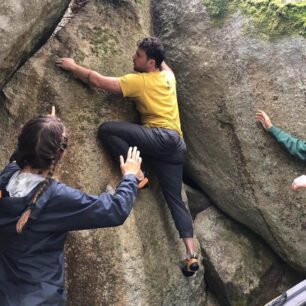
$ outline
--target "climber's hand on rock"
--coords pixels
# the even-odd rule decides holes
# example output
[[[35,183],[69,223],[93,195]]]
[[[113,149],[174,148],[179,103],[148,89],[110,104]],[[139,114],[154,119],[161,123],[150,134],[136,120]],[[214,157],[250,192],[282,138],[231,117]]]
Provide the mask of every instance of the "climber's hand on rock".
[[[256,121],[260,122],[264,128],[265,129],[267,130],[268,129],[272,127],[272,123],[270,119],[267,114],[263,111],[262,110],[258,110],[256,113]]]
[[[295,191],[299,188],[306,188],[306,175],[301,175],[303,176],[298,177],[295,179],[294,180],[291,187],[292,187],[292,190]]]
[[[75,61],[71,58],[58,58],[56,62],[56,66],[68,71],[72,71],[75,65],[76,65]]]
[[[129,174],[133,174],[136,176],[140,170],[141,166],[142,158],[140,157],[140,153],[137,149],[137,147],[130,147],[128,151],[126,160],[125,162],[123,156],[120,156],[120,165],[121,171],[123,175]]]

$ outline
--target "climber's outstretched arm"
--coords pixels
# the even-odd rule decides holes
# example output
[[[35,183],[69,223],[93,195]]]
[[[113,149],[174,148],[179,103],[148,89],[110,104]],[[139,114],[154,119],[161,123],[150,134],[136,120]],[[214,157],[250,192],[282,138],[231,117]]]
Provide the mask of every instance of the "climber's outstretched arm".
[[[94,71],[79,65],[75,63],[74,59],[68,58],[59,58],[56,62],[56,66],[68,71],[72,72],[73,74],[84,82],[92,86],[100,88],[110,92],[115,93],[122,94],[121,88],[119,84],[119,79],[115,77],[110,77],[104,76]]]

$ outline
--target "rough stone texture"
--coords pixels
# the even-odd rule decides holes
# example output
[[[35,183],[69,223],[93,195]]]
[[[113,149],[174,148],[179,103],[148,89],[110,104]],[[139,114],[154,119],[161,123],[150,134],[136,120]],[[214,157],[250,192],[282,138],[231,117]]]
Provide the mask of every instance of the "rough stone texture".
[[[211,206],[203,212],[198,215],[195,222],[196,235],[201,244],[204,260],[204,264],[206,271],[205,276],[208,286],[215,294],[222,306],[244,306],[261,306],[294,284],[298,282],[299,278],[291,272],[285,268],[283,263],[261,242],[252,233],[235,222],[229,219]]]
[[[25,61],[28,57],[38,46],[43,41],[45,41],[57,25],[69,3],[69,0],[31,0],[27,1],[17,0],[2,0],[0,3],[0,43],[1,47],[0,60],[0,90],[8,79],[15,71],[21,63]]]
[[[174,228],[169,214],[165,209],[165,205],[155,184],[151,191],[147,190],[140,194],[132,213],[122,228],[91,231],[84,231],[70,235],[66,249],[67,263],[67,276],[69,288],[69,305],[132,305],[177,305],[181,306],[190,305],[202,305],[205,298],[205,288],[202,268],[198,275],[191,279],[184,278],[179,268],[179,257],[183,258],[184,253]]]
[[[17,134],[22,123],[39,113],[47,113],[52,105],[56,106],[58,115],[64,120],[68,128],[69,146],[65,161],[60,168],[57,174],[61,181],[90,193],[99,193],[109,182],[114,186],[119,180],[119,169],[110,159],[108,154],[96,141],[96,131],[100,123],[110,120],[125,120],[132,121],[137,119],[133,104],[116,96],[108,94],[100,90],[91,89],[77,80],[70,74],[55,67],[54,62],[57,57],[67,56],[75,58],[79,63],[109,75],[119,75],[132,71],[132,56],[136,47],[136,41],[149,33],[150,27],[149,6],[147,2],[99,0],[89,2],[70,23],[51,40],[15,74],[13,79],[7,84],[0,99],[0,130],[5,131],[0,138],[1,153],[0,163],[3,167],[15,145]],[[184,255],[184,250],[157,184],[152,176],[150,188],[141,192],[131,215],[125,224],[119,228],[77,232],[71,234],[66,248],[67,264],[68,305],[79,306],[124,305],[200,305],[205,298],[205,291],[203,269],[193,279],[186,279],[181,273],[179,264]]]
[[[249,19],[238,11],[225,19],[217,23],[208,16],[206,9],[201,0],[184,1],[180,0],[161,0],[153,2],[154,29],[166,45],[169,62],[176,72],[183,130],[189,151],[186,169],[193,180],[223,211],[261,235],[274,249],[279,255],[297,269],[306,272],[306,238],[305,231],[306,221],[305,190],[294,193],[290,190],[290,184],[295,177],[302,174],[304,169],[303,164],[288,155],[255,122],[255,110],[262,109],[270,114],[275,124],[300,137],[306,138],[304,122],[306,102],[305,96],[306,88],[306,42],[304,38],[296,36],[284,37],[273,40],[262,40],[255,35],[257,30]]]
[[[204,210],[210,206],[212,205],[211,201],[200,191],[186,184],[184,185],[186,194],[188,199],[188,205],[193,218],[194,220],[198,213]]]

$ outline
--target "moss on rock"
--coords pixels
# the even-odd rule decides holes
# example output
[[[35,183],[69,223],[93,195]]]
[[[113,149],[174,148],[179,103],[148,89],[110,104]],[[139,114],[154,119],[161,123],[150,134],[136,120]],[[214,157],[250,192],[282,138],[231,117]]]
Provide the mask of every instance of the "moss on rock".
[[[111,55],[120,54],[122,52],[118,47],[119,42],[117,37],[113,31],[112,33],[109,29],[97,27],[90,28],[86,26],[84,26],[81,31],[82,31],[81,36],[83,38],[87,37],[91,45],[92,53],[96,55],[98,57],[100,57],[106,54],[113,54]]]
[[[228,8],[229,0],[203,0],[204,5],[207,7],[208,12],[211,17],[222,17],[227,10]]]
[[[262,34],[273,37],[285,34],[299,34],[306,37],[306,0],[203,0],[204,5],[205,5],[210,16],[216,19],[220,20],[226,15],[234,12],[240,9],[245,14],[249,15],[257,28],[259,28]]]

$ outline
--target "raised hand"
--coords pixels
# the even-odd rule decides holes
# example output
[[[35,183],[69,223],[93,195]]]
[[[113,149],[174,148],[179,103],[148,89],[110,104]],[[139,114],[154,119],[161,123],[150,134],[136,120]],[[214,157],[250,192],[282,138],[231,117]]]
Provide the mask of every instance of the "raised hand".
[[[267,114],[263,111],[262,110],[258,110],[256,113],[256,117],[255,115],[256,121],[257,121],[261,123],[265,130],[266,128],[266,130],[272,127],[272,123],[270,119]]]
[[[121,171],[123,175],[129,174],[133,174],[136,176],[139,172],[141,168],[142,157],[141,159],[140,154],[140,153],[137,149],[137,147],[130,147],[127,154],[127,158],[125,162],[124,159],[122,155],[120,157],[120,165]]]
[[[301,175],[303,176],[298,177],[295,179],[294,180],[291,187],[293,191],[295,191],[299,188],[306,188],[306,175]]]

